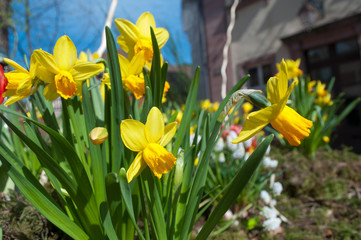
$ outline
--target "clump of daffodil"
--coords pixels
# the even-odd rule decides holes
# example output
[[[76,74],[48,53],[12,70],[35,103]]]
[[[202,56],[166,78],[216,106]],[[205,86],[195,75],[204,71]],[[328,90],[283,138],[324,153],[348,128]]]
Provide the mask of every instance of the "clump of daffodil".
[[[5,103],[5,105],[9,105],[15,102],[28,97],[35,93],[38,89],[39,85],[43,83],[37,75],[45,77],[51,74],[46,71],[46,69],[40,66],[35,57],[33,53],[30,62],[30,67],[29,71],[25,69],[18,64],[14,61],[10,59],[4,58],[4,60],[6,63],[14,68],[14,71],[9,72],[4,74],[8,82],[6,88],[6,92],[2,95],[5,97],[9,97]]]
[[[77,52],[75,46],[72,41],[68,36],[62,36],[57,41],[53,50],[53,55],[40,49],[39,50],[35,50],[33,54],[35,55],[39,63],[52,73],[52,74],[41,79],[48,84],[44,87],[44,95],[46,99],[50,101],[54,100],[60,96],[65,99],[71,98],[74,95],[81,95],[81,92],[83,81],[88,79],[103,71],[104,67],[102,64],[97,64],[85,61],[77,61]]]
[[[98,53],[96,52],[92,54],[87,54],[86,52],[82,51],[79,53],[78,62],[86,62],[90,60],[94,60],[100,58]]]
[[[280,72],[277,77],[271,77],[267,83],[267,99],[271,102],[271,106],[266,107],[258,111],[250,113],[245,120],[243,128],[238,137],[231,142],[234,143],[238,143],[249,139],[262,129],[269,123],[279,132],[284,136],[291,145],[296,146],[300,145],[300,141],[309,135],[313,122],[304,118],[291,108],[285,105],[288,99],[296,82],[295,80],[288,88],[288,81],[289,77],[287,71],[287,64],[283,59],[280,65]]]
[[[165,126],[163,116],[159,109],[154,106],[150,111],[147,118],[146,125],[140,122],[132,119],[123,120],[121,124],[121,137],[126,147],[131,150],[138,153],[127,171],[127,179],[129,183],[143,171],[146,166],[150,168],[156,177],[161,178],[162,174],[169,172],[175,164],[176,158],[163,147],[170,142],[176,131],[177,122],[170,123]]]
[[[312,81],[308,81],[307,88],[309,93],[311,93],[313,89],[313,87],[316,85],[316,81],[314,80]]]
[[[116,19],[115,23],[121,35],[117,38],[117,42],[122,49],[128,54],[128,59],[131,59],[140,52],[143,52],[144,61],[147,62],[151,61],[153,56],[153,50],[151,36],[150,27],[152,27],[156,36],[159,48],[163,47],[169,38],[169,34],[167,30],[163,28],[156,28],[154,17],[149,12],[145,12],[140,16],[135,24],[132,23],[125,19]]]
[[[295,61],[291,59],[286,59],[288,60],[285,60],[287,67],[288,72],[288,76],[291,80],[292,77],[294,79],[303,74],[303,71],[300,69],[299,68],[301,61],[302,60],[298,59]],[[277,64],[278,71],[280,72],[281,70],[281,64]]]
[[[204,108],[206,110],[210,112],[214,112],[218,110],[219,104],[220,103],[216,102],[212,103],[209,99],[205,99],[200,102],[202,110]]]
[[[326,88],[326,84],[322,83],[321,81],[317,81],[316,90],[317,98],[315,99],[315,103],[322,106],[323,105],[332,105],[333,103],[331,100],[331,94],[324,88]]]

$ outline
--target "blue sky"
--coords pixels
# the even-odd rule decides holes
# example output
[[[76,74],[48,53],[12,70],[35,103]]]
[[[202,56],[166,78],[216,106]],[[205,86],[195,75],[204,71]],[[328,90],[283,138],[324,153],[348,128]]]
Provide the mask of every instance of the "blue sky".
[[[46,51],[51,52],[56,41],[59,37],[65,34],[69,36],[73,41],[79,53],[88,49],[92,52],[96,51],[100,45],[102,30],[111,1],[105,0],[30,0],[30,24],[31,46],[32,50],[41,48]],[[117,8],[114,17],[127,19],[135,23],[137,19],[142,13],[147,11],[152,13],[156,21],[157,27],[164,27],[169,31],[170,35],[176,46],[178,56],[181,64],[191,64],[191,51],[187,36],[183,31],[182,25],[181,8],[181,0],[170,0],[168,1],[156,0],[151,1],[147,0],[119,0]],[[29,56],[29,46],[25,31],[25,7],[18,1],[14,1],[13,7],[14,11],[13,17],[19,40],[15,60],[22,64],[24,54]],[[162,50],[163,57],[172,65],[177,64],[177,60],[172,53],[172,45],[169,40]],[[116,39],[119,33],[113,21],[112,31]],[[12,50],[13,44],[10,44]]]

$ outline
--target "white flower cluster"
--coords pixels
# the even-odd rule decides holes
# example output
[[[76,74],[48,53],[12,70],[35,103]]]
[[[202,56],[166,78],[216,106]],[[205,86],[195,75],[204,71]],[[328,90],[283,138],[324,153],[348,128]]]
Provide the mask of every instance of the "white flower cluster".
[[[269,146],[265,154],[265,157],[264,157],[262,162],[264,166],[264,167],[273,169],[277,167],[278,166],[278,162],[277,160],[273,160],[268,156],[270,152],[270,146]]]
[[[260,198],[266,205],[270,205],[262,208],[262,210],[260,214],[266,218],[262,225],[267,231],[271,231],[275,230],[279,228],[282,222],[281,217],[280,219],[280,214],[276,208],[275,207],[277,203],[275,199],[272,199],[271,195],[266,191],[262,190],[260,194]],[[272,184],[271,183],[272,192],[273,196],[279,196],[281,193],[283,189],[282,185],[280,182],[276,182]]]

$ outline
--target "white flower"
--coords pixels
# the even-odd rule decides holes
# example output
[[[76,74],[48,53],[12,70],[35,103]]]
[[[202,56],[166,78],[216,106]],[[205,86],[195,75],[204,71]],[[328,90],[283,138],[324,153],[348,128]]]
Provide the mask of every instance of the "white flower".
[[[195,134],[194,133],[190,135],[190,144],[193,144],[194,138],[195,138]],[[200,142],[201,138],[201,136],[199,135],[197,135],[197,144]]]
[[[247,148],[251,146],[252,144],[253,138],[251,138],[243,142],[245,148]]]
[[[214,151],[219,152],[223,151],[224,145],[225,145],[224,142],[223,138],[220,137],[217,142],[214,148]]]
[[[262,190],[260,194],[260,197],[262,201],[266,204],[269,204],[271,202],[271,198],[268,192],[264,190]]]
[[[246,152],[245,154],[244,161],[247,161],[251,154],[252,153]]]
[[[243,144],[241,143],[235,145],[239,146],[238,147],[232,154],[233,158],[235,159],[239,159],[243,158],[245,154],[245,150]]]
[[[272,199],[270,203],[271,206],[276,206],[277,205],[277,201],[274,199]]]
[[[266,156],[265,158],[264,156],[262,163],[263,161],[263,165],[267,168],[269,167],[270,168],[276,168],[278,164],[278,161],[276,160],[272,160],[270,157]]]
[[[276,218],[278,214],[278,212],[274,209],[266,206],[264,207],[263,207],[261,212],[260,214],[266,218],[268,219],[272,218]]]
[[[278,229],[280,227],[281,223],[282,222],[280,218],[274,217],[276,218],[271,218],[264,221],[262,225],[265,229],[265,230],[270,231],[272,231]]]
[[[275,196],[279,196],[281,193],[283,189],[283,187],[281,183],[280,182],[276,182],[273,184],[273,188],[272,191]]]
[[[224,153],[220,153],[218,156],[218,161],[222,163],[225,162],[225,157]]]
[[[228,220],[232,220],[234,217],[234,216],[231,210],[226,210],[228,211],[224,214],[223,218],[228,221]]]
[[[238,137],[237,133],[233,131],[230,131],[226,139],[226,145],[229,150],[233,152],[238,148],[238,144],[235,144],[231,143],[232,140]]]
[[[44,186],[48,181],[48,178],[44,170],[42,170],[41,175],[40,173],[39,180],[40,184]]]

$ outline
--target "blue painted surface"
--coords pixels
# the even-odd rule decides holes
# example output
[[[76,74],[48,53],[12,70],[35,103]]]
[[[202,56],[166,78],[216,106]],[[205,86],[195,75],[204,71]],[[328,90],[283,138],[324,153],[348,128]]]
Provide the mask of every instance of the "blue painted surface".
[[[73,41],[79,53],[88,49],[92,52],[96,51],[100,44],[102,31],[111,0],[30,0],[30,24],[31,44],[32,50],[41,48],[51,53],[57,39],[64,34],[68,35]],[[172,65],[191,63],[191,51],[187,36],[183,31],[182,27],[181,8],[181,0],[171,0],[167,1],[157,0],[141,0],[125,1],[119,0],[115,14],[115,18],[124,18],[129,20],[134,23],[142,13],[148,11],[152,13],[156,21],[157,27],[163,27],[167,29],[173,39],[175,44],[171,44],[169,40],[162,50],[163,57]],[[29,47],[25,29],[25,9],[23,1],[15,0],[12,7],[14,23],[19,40],[14,60],[22,64],[24,63],[24,55],[30,56]],[[115,36],[119,36],[119,33],[113,21],[112,31]],[[172,50],[174,45],[177,45],[177,55],[179,60],[175,57]],[[10,41],[13,42],[13,34],[10,34]],[[13,49],[13,44],[10,42],[10,49]]]

